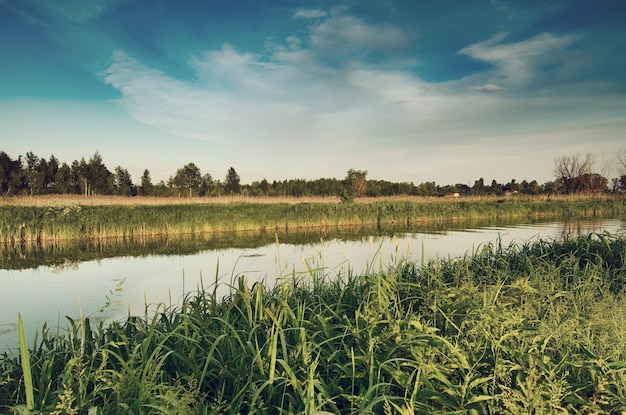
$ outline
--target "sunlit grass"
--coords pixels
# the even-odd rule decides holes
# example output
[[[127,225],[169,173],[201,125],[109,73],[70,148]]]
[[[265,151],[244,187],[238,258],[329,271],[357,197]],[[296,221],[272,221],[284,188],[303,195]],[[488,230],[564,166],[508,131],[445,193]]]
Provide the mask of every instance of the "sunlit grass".
[[[305,261],[308,270],[280,276],[279,285],[248,284],[244,275],[235,275],[226,296],[219,299],[217,285],[200,285],[178,304],[145,305],[153,311],[112,323],[69,320],[67,332],[58,335],[45,327],[30,354],[35,409],[47,413],[91,413],[260,414],[401,414],[416,413],[537,414],[550,413],[599,414],[620,413],[626,406],[626,296],[626,238],[614,235],[593,235],[561,241],[544,240],[521,245],[487,244],[459,259],[416,262],[402,258],[387,266],[376,257],[360,275],[349,269],[331,274],[321,261]],[[0,361],[0,414],[23,405],[25,380],[18,357],[7,353]]]
[[[257,197],[240,195],[203,197],[163,197],[141,196],[135,197],[94,195],[90,196],[76,195],[36,195],[34,196],[20,196],[0,197],[0,206],[25,206],[52,207],[81,205],[85,206],[114,205],[130,206],[143,205],[153,206],[160,205],[214,204],[232,204],[243,203],[266,204],[292,204],[311,203],[338,204],[342,200],[338,197],[330,196],[326,197],[318,196],[302,197],[280,196],[261,196]],[[511,196],[464,196],[459,198],[449,197],[431,197],[403,195],[370,197],[359,197],[354,199],[354,203],[372,203],[384,201],[409,201],[419,203],[434,203],[466,201],[466,202],[489,201],[493,202],[506,200],[529,201],[553,201],[598,200],[602,201],[623,199],[623,196],[606,194],[547,195],[524,195],[518,194]]]
[[[111,237],[143,237],[149,235],[166,235],[228,232],[254,230],[268,231],[351,226],[402,224],[408,225],[421,222],[478,219],[525,218],[609,217],[618,218],[626,215],[626,205],[623,199],[566,199],[540,200],[520,198],[516,199],[482,199],[472,200],[454,199],[423,203],[405,200],[381,200],[374,203],[213,203],[151,204],[122,205],[114,204],[69,204],[45,206],[20,206],[10,205],[0,206],[0,241],[8,243],[38,242],[65,239],[105,239]]]

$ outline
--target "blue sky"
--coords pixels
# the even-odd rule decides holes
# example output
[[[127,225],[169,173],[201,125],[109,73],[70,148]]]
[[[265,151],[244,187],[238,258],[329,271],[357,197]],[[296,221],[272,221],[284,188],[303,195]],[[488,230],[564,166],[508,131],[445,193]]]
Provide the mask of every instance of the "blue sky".
[[[482,176],[486,181],[536,180],[541,183],[553,179],[554,157],[592,151],[611,168],[607,176],[616,177],[614,157],[626,147],[626,3],[620,0],[575,1],[503,0],[391,0],[349,1],[241,0],[174,1],[156,0],[0,0],[0,149],[15,157],[30,151],[46,159],[52,154],[66,163],[99,152],[111,172],[118,164],[128,169],[136,182],[145,168],[150,171],[154,182],[165,180],[190,161],[217,179],[222,179],[232,165],[245,183],[265,179],[344,177],[349,168],[367,170],[369,179],[422,182],[434,181],[440,184],[471,183]]]

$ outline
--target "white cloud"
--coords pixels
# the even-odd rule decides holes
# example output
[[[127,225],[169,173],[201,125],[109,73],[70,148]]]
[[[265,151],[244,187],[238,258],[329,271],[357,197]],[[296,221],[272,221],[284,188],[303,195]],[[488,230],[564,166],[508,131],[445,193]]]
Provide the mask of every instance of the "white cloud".
[[[525,87],[537,79],[539,75],[546,76],[544,69],[548,66],[560,66],[567,65],[565,50],[580,38],[575,35],[555,35],[548,33],[540,34],[528,39],[514,43],[502,43],[506,37],[507,33],[500,33],[482,42],[476,43],[464,48],[459,52],[475,59],[483,61],[494,65],[494,69],[482,75],[496,81],[491,83],[503,84],[508,87]]]
[[[504,88],[498,85],[494,84],[484,84],[486,85],[471,87],[471,89],[484,92],[490,93],[502,91]]]
[[[302,18],[309,19],[322,18],[327,16],[327,13],[321,10],[317,9],[300,9],[294,14],[294,18]]]
[[[327,54],[330,50],[339,55],[348,54],[358,51],[366,51],[389,52],[403,48],[409,41],[409,35],[400,29],[390,24],[368,24],[355,17],[344,14],[337,9],[331,16],[312,28],[309,38],[309,42],[312,49]]]
[[[402,47],[409,37],[397,27],[371,25],[335,10],[331,16],[309,27],[308,37],[287,36],[283,46],[274,46],[260,54],[242,52],[229,45],[190,58],[188,63],[195,72],[194,80],[179,80],[161,71],[147,67],[121,52],[116,53],[104,76],[105,81],[121,92],[119,103],[137,119],[175,135],[218,142],[247,151],[278,169],[282,165],[305,169],[302,159],[319,158],[319,165],[339,167],[339,176],[350,167],[367,168],[375,178],[377,172],[370,166],[421,163],[431,169],[445,169],[444,160],[465,157],[474,170],[489,169],[491,162],[481,156],[485,150],[515,146],[516,137],[523,137],[525,147],[535,136],[542,137],[535,148],[553,157],[563,152],[566,145],[576,146],[587,145],[580,134],[570,136],[570,142],[562,142],[563,135],[553,132],[571,125],[572,118],[586,122],[579,114],[590,109],[591,99],[562,101],[559,96],[536,98],[515,97],[515,89],[535,79],[541,66],[549,61],[548,56],[564,49],[576,40],[573,36],[540,35],[517,43],[503,44],[504,34],[462,49],[462,53],[494,65],[494,69],[456,81],[436,84],[425,82],[404,65],[368,63],[353,51]],[[615,102],[594,103],[599,114],[620,106]],[[327,58],[329,48],[337,52],[335,60]],[[292,177],[301,173],[274,174],[279,178]],[[486,175],[467,171],[462,177]],[[530,175],[512,174],[508,177],[535,178]],[[496,157],[501,160],[506,151],[501,149]],[[529,162],[520,156],[519,166]],[[496,93],[506,88],[507,95]]]

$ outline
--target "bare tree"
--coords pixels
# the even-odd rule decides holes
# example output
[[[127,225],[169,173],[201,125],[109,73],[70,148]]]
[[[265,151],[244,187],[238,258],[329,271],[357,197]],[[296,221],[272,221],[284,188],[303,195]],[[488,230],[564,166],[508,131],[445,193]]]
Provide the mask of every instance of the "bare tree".
[[[616,186],[621,192],[626,192],[626,150],[623,150],[618,153],[618,172],[619,178],[616,179]]]
[[[618,166],[619,172],[617,172],[621,175],[626,175],[626,150],[621,150],[618,154],[617,158],[618,160]]]
[[[563,187],[565,193],[570,194],[577,193],[583,190],[585,178],[592,174],[593,164],[594,166],[595,158],[591,153],[587,153],[584,157],[579,154],[575,154],[570,156],[563,156],[559,157],[554,160],[555,165],[554,174]]]

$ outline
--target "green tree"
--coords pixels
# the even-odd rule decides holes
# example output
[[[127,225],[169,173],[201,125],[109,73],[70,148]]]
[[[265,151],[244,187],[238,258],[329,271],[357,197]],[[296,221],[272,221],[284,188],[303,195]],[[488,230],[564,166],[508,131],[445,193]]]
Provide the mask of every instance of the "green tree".
[[[489,193],[493,195],[500,196],[503,194],[503,186],[500,184],[494,179],[494,181],[493,179],[489,188]]]
[[[472,194],[480,196],[480,195],[484,195],[486,193],[486,189],[484,184],[484,180],[481,176],[481,178],[475,181],[473,186],[472,189]]]
[[[114,194],[122,196],[136,196],[136,189],[132,181],[131,175],[128,170],[120,166],[115,167],[114,180]]]
[[[154,186],[152,182],[149,170],[145,169],[141,177],[141,190],[140,194],[146,196],[153,195],[153,190]]]
[[[214,189],[215,187],[215,183],[212,177],[209,173],[204,174],[202,177],[199,192],[200,196],[209,196]]]
[[[26,186],[23,174],[21,156],[14,160],[6,153],[4,151],[0,151],[0,190],[3,196],[17,194]]]
[[[45,179],[44,181],[45,193],[52,193],[56,192],[56,175],[58,171],[59,167],[59,160],[53,155],[51,155],[49,160],[46,164],[43,159],[40,168],[44,171],[44,175]]]
[[[45,177],[45,170],[43,173],[40,168],[42,163],[38,156],[31,152],[26,152],[26,169],[25,174],[26,180],[30,195],[41,194],[44,187]],[[43,162],[45,163],[45,159]]]
[[[230,167],[226,175],[224,185],[226,193],[231,194],[239,194],[241,189],[240,180],[240,176],[233,167]]]
[[[99,152],[96,151],[87,164],[86,175],[87,182],[89,186],[89,190],[88,194],[98,194],[103,195],[112,194],[114,183],[114,175],[105,166]]]
[[[72,171],[69,165],[64,162],[58,168],[55,174],[54,179],[54,191],[61,194],[68,194],[75,193],[75,189],[72,186]]]
[[[90,185],[88,181],[88,166],[83,156],[80,161],[76,160],[73,161],[70,170],[70,181],[69,185],[72,190],[72,193],[82,194],[86,196],[90,194]]]
[[[200,169],[193,163],[189,163],[182,168],[177,170],[176,175],[169,180],[168,185],[178,190],[179,194],[183,191],[188,192],[188,196],[191,197],[195,194],[198,195],[202,182],[202,177]]]

